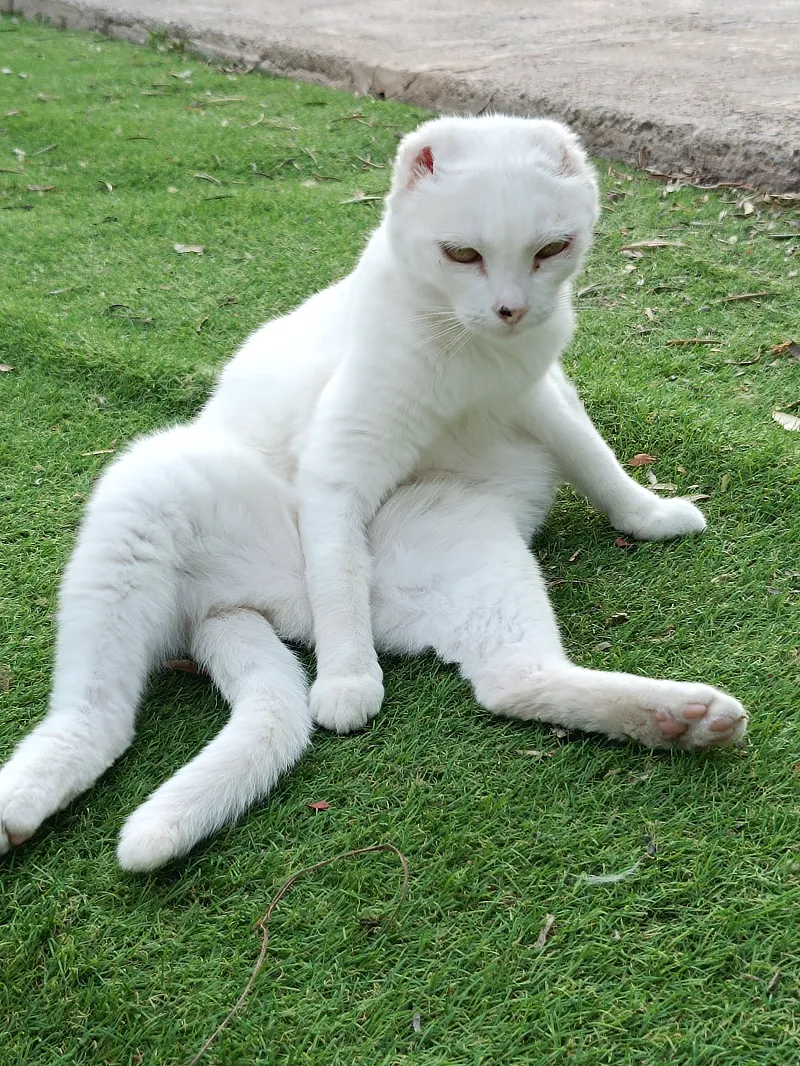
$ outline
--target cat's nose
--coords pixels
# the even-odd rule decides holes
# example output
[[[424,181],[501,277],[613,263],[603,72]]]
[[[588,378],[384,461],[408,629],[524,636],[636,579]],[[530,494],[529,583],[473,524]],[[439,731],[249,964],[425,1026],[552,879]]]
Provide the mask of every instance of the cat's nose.
[[[498,316],[510,325],[516,325],[524,316],[527,312],[528,308],[525,306],[515,307],[513,308],[501,303],[501,305],[494,308]]]

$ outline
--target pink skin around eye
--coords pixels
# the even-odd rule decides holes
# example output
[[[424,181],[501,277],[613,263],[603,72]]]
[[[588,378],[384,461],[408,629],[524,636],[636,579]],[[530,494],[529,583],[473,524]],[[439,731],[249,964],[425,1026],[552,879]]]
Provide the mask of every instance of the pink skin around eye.
[[[553,259],[565,254],[570,250],[573,245],[575,239],[575,235],[572,235],[566,239],[565,247],[559,252],[552,256],[545,257],[541,260],[538,256],[534,258],[533,270],[535,271],[539,269],[542,263],[549,259]]]

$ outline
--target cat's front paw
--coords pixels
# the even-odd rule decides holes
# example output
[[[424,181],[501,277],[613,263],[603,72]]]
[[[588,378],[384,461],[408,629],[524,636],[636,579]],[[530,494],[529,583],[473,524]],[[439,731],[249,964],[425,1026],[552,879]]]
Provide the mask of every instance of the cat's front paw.
[[[352,732],[361,728],[379,712],[383,700],[384,688],[380,679],[368,674],[359,674],[340,677],[324,677],[317,680],[311,688],[310,705],[314,719],[318,725],[341,734]]]
[[[640,506],[628,513],[617,517],[614,524],[617,528],[639,540],[665,540],[702,532],[706,526],[706,521],[701,511],[688,500],[683,498],[663,499],[652,495],[652,503],[647,500],[647,506]]]
[[[150,872],[187,853],[197,841],[198,833],[190,833],[182,823],[179,812],[171,811],[150,798],[127,819],[121,831],[117,849],[117,857],[121,868],[129,872],[142,873]]]

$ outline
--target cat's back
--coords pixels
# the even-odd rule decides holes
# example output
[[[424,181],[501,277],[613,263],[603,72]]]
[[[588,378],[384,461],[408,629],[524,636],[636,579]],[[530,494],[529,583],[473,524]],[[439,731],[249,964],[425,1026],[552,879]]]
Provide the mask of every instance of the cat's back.
[[[298,440],[305,432],[322,391],[345,353],[348,324],[349,277],[314,295],[291,313],[266,323],[249,337],[221,374],[215,391],[198,418],[197,424],[223,430],[262,453],[277,472],[290,476]]]

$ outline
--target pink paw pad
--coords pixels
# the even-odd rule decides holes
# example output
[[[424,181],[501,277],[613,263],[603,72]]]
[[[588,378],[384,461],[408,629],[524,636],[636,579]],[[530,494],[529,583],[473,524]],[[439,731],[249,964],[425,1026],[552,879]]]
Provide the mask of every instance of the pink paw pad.
[[[729,719],[722,718],[713,720],[708,723],[708,727],[711,732],[721,732],[732,731],[736,723]]]
[[[665,739],[671,739],[676,738],[686,732],[688,728],[687,723],[675,719],[666,712],[661,711],[656,714],[656,720],[658,724],[660,732]]]
[[[707,713],[708,705],[699,703],[685,704],[679,713],[683,719],[694,720],[701,718]]]

